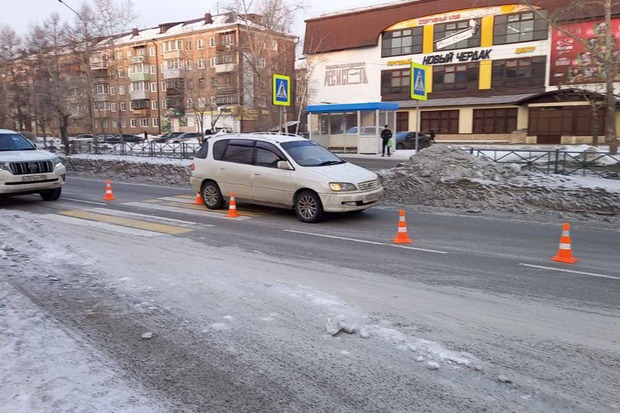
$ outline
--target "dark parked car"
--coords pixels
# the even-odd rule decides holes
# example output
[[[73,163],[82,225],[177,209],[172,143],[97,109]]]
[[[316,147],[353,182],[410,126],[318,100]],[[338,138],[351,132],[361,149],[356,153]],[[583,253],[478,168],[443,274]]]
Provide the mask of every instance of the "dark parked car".
[[[183,134],[183,132],[169,132],[164,134],[163,134],[155,138],[150,142],[153,142],[162,143],[167,141],[172,138],[177,137]]]
[[[187,142],[193,140],[199,140],[203,137],[200,133],[196,132],[185,132],[187,133],[182,133],[182,134],[175,137],[173,137],[167,140],[168,143],[178,143]]]
[[[116,135],[107,138],[107,142],[110,143],[120,143],[121,141],[130,143],[141,142],[145,139],[143,138],[145,137],[131,134],[123,134],[122,136],[120,135]]]
[[[418,149],[422,149],[427,147],[431,145],[431,141],[430,136],[421,133],[415,132],[401,131],[403,132],[397,132],[395,137],[396,145],[396,149],[416,149],[416,140],[418,140]]]

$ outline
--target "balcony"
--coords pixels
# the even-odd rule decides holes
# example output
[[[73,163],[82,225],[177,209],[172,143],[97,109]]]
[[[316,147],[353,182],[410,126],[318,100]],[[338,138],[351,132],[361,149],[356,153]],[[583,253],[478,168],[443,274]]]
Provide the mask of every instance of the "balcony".
[[[184,78],[185,74],[185,69],[181,68],[176,68],[178,69],[165,69],[163,73],[163,78],[166,79],[173,79]]]
[[[149,114],[149,110],[145,108],[141,108],[137,109],[133,109],[133,114],[137,116],[146,116]]]
[[[136,64],[147,63],[147,59],[145,55],[142,55],[138,56],[132,56],[130,60],[131,64]]]
[[[166,59],[173,59],[180,58],[182,55],[182,51],[180,50],[172,50],[168,51],[164,51],[163,54],[163,58]]]
[[[226,73],[235,71],[237,68],[237,64],[235,63],[227,63],[223,64],[216,64],[215,67],[215,72],[218,73]]]
[[[239,103],[239,98],[237,94],[217,94],[215,98],[215,101],[217,106],[221,106],[237,104]]]
[[[93,97],[93,101],[98,102],[104,102],[109,100],[109,95],[107,94],[95,94],[91,97]]]
[[[141,90],[137,91],[131,91],[130,94],[131,100],[148,100],[150,95],[150,92],[145,90]]]
[[[89,61],[91,70],[97,70],[108,69],[108,61],[107,56],[101,55],[103,54],[97,54],[99,55],[94,55],[90,57]]]
[[[131,82],[144,81],[148,81],[150,78],[150,73],[146,72],[134,72],[136,73],[131,73],[129,74],[129,78]]]

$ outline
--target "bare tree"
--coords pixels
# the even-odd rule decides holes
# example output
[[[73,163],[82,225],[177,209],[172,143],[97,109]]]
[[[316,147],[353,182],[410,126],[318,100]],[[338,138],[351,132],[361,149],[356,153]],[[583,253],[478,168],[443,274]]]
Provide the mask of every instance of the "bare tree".
[[[28,70],[26,56],[21,39],[12,28],[6,26],[0,29],[0,62],[2,65],[2,75],[7,99],[4,108],[4,121],[5,125],[13,129],[23,130],[30,127],[29,121],[30,115],[28,96]]]
[[[304,8],[302,3],[283,0],[234,0],[229,3],[228,10],[239,17],[244,23],[240,31],[240,38],[236,49],[243,71],[239,77],[245,112],[256,111],[256,126],[257,130],[263,130],[274,124],[277,118],[277,113],[267,110],[268,104],[271,100],[272,82],[272,74],[293,75],[294,69],[296,38],[289,34],[293,21],[295,13]]]
[[[581,46],[592,60],[592,67],[601,67],[598,79],[604,86],[605,106],[606,110],[605,121],[605,137],[610,146],[610,152],[616,155],[618,148],[615,121],[615,115],[617,102],[614,90],[614,81],[620,80],[620,50],[611,28],[611,17],[620,11],[620,3],[616,0],[569,0],[562,6],[548,14],[537,7],[537,3],[531,0],[522,0],[524,4],[530,6],[535,13],[545,19],[553,28]],[[568,22],[582,21],[589,20],[603,19],[601,23],[595,27],[603,43],[589,40],[579,33],[574,32],[568,29]]]

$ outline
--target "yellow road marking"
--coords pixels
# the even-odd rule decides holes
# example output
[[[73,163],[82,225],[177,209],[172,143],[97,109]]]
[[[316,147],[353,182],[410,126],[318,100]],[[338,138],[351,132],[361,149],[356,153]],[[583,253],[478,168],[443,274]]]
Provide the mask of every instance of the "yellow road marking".
[[[175,226],[155,223],[113,216],[100,214],[96,214],[85,211],[61,211],[60,214],[66,216],[93,221],[102,222],[146,230],[168,234],[175,235],[191,232],[191,229]]]

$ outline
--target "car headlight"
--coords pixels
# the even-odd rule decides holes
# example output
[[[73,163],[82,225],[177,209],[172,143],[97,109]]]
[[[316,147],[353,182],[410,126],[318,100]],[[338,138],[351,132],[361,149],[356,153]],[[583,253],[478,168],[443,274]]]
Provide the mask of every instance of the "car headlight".
[[[9,165],[8,163],[0,162],[0,170],[8,170]]]
[[[351,183],[347,183],[333,182],[329,184],[331,190],[336,192],[351,191],[356,191],[357,187],[353,184]]]
[[[56,157],[52,159],[53,164],[54,162],[54,167],[57,167],[61,165],[62,163],[61,159],[58,157]]]

